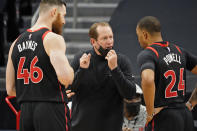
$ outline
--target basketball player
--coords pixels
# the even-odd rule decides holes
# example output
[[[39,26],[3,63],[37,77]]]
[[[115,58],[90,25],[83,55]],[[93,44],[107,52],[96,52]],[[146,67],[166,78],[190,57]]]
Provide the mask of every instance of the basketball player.
[[[13,43],[10,48],[9,55],[6,72],[6,88],[8,96],[16,96],[17,102],[19,103],[21,111],[20,126],[20,131],[68,131],[70,126],[69,119],[70,121],[68,108],[66,104],[67,100],[65,89],[68,85],[72,83],[74,75],[73,70],[70,65],[65,55],[66,49],[66,45],[64,39],[61,35],[62,31],[62,28],[65,23],[66,7],[66,3],[61,0],[41,0],[40,7],[39,17],[37,21],[34,26],[27,30],[18,37]]]
[[[167,131],[193,131],[193,121],[191,112],[187,108],[184,103],[186,87],[186,69],[197,75],[197,57],[193,55],[185,50],[172,43],[163,40],[161,34],[161,27],[160,23],[158,19],[152,16],[146,16],[139,21],[137,25],[136,31],[138,38],[141,47],[145,48],[138,56],[138,63],[140,67],[141,71],[141,77],[142,79],[141,84],[143,91],[147,112],[147,123],[149,123],[146,130]],[[155,115],[154,110],[158,108],[162,110],[159,113]]]

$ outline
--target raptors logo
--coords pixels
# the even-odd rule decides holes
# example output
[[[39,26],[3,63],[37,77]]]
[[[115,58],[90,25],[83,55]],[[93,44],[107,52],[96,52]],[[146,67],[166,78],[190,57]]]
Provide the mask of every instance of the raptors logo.
[[[168,46],[167,48],[170,53],[170,48]]]
[[[31,33],[29,36],[29,39],[31,39],[32,35]]]

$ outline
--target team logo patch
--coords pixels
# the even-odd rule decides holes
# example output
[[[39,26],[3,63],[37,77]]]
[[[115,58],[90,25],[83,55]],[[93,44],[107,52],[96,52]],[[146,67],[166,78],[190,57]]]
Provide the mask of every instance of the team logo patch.
[[[29,36],[29,39],[31,39],[32,35],[31,33]]]
[[[167,48],[170,53],[170,48],[168,46]]]

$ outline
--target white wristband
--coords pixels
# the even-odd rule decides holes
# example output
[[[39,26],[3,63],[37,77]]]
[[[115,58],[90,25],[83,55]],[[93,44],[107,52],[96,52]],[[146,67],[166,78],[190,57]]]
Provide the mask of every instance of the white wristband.
[[[187,103],[190,107],[192,111],[193,107],[192,105],[189,101]]]

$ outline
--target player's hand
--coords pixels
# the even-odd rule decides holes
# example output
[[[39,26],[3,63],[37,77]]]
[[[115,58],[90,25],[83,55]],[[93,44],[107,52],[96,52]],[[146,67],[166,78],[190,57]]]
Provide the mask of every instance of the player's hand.
[[[185,104],[190,111],[192,110],[191,103],[190,105],[188,101],[186,104]]]
[[[146,127],[149,123],[149,121],[150,123],[153,118],[153,116],[149,115],[147,115],[146,122]]]
[[[121,130],[124,131],[131,131],[133,130],[127,127],[125,127]]]
[[[146,124],[147,126],[149,122],[153,119],[154,115],[155,115],[159,113],[161,110],[165,108],[166,107],[157,107],[159,108],[154,108],[154,113],[153,117],[152,115],[147,115]]]
[[[111,71],[112,70],[114,69],[118,66],[117,61],[117,55],[115,51],[116,50],[110,50],[105,58],[106,60],[107,58],[108,64],[108,65]]]
[[[67,98],[70,98],[74,95],[76,94],[73,92],[70,91],[72,90],[66,90]]]
[[[89,68],[90,61],[91,55],[89,52],[88,56],[85,52],[80,59],[80,67],[83,68],[87,68],[85,69]]]

